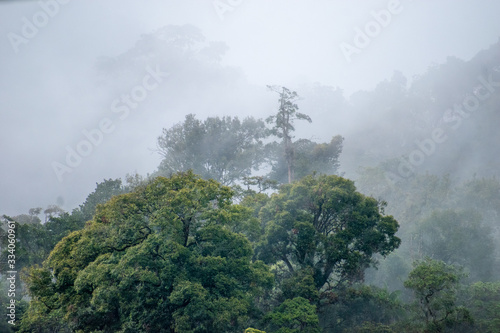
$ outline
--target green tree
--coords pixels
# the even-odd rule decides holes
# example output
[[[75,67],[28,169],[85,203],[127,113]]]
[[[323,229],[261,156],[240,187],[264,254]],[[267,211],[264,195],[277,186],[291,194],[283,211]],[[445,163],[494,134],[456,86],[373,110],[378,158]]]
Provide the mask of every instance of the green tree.
[[[266,135],[265,125],[263,121],[252,118],[247,118],[241,121],[236,117],[209,117],[204,122],[197,119],[191,114],[186,116],[185,122],[176,125],[169,129],[164,129],[162,135],[158,139],[158,147],[160,154],[164,157],[158,169],[159,175],[168,176],[177,172],[192,170],[206,179],[213,179],[225,185],[231,185],[249,175],[254,168],[258,168],[261,162],[261,154],[262,140]]]
[[[293,173],[294,179],[298,180],[314,172],[324,174],[333,174],[337,173],[340,164],[339,159],[343,146],[343,138],[337,135],[331,139],[330,143],[317,143],[307,139],[300,139],[292,143],[293,153],[294,151]],[[288,164],[283,155],[283,143],[272,143],[267,146],[268,153],[271,157],[271,165],[272,169],[268,177],[282,183],[288,183]]]
[[[386,325],[378,323],[369,322],[365,322],[360,326],[356,327],[349,331],[349,332],[358,333],[393,333],[398,332],[393,330],[393,329],[390,325]],[[411,332],[405,331],[409,333]]]
[[[21,224],[31,224],[35,225],[37,224],[41,224],[41,219],[37,216],[41,213],[42,209],[41,207],[36,207],[38,208],[33,208],[29,209],[29,214],[22,214],[12,217],[12,219]]]
[[[388,292],[387,290],[371,286],[360,284],[338,290],[334,293],[328,293],[328,298],[324,300],[323,305],[320,310],[321,325],[324,329],[328,329],[338,332],[393,332],[390,326],[405,317],[405,310],[403,304],[399,299],[400,292]]]
[[[315,333],[320,333],[319,322],[316,312],[316,306],[311,304],[305,299],[301,297],[297,297],[295,298],[286,300],[279,306],[265,316],[264,321],[267,322],[270,332],[279,333],[296,333],[300,332]]]
[[[310,175],[295,183],[282,186],[277,194],[272,195],[271,200],[261,209],[260,214],[266,229],[265,237],[258,250],[260,258],[269,263],[283,262],[290,277],[304,268],[311,273],[317,291],[325,287],[332,288],[343,283],[351,283],[362,278],[363,270],[373,262],[372,257],[377,253],[385,256],[399,246],[400,240],[395,235],[399,225],[393,217],[383,215],[383,206],[376,200],[357,192],[353,182],[338,176]]]
[[[106,204],[98,206],[93,219],[82,230],[71,233],[58,243],[42,268],[32,268],[26,279],[32,299],[27,316],[23,319],[22,332],[31,332],[44,324],[48,317],[65,329],[89,332],[241,332],[253,312],[253,299],[272,284],[272,276],[263,262],[252,262],[252,247],[246,237],[232,231],[252,213],[248,208],[232,204],[232,190],[212,180],[203,180],[189,172],[166,178],[160,177],[145,186],[140,186],[133,192],[114,197]]]
[[[294,179],[294,173],[295,151],[292,140],[292,133],[295,129],[293,124],[295,120],[306,120],[311,123],[310,117],[308,115],[297,112],[299,107],[295,103],[299,97],[296,92],[283,87],[268,86],[269,89],[279,94],[279,106],[278,113],[267,118],[266,122],[273,125],[271,133],[281,139],[282,139],[282,146],[284,150],[284,157],[287,165],[288,183],[291,183]]]
[[[43,212],[45,215],[45,222],[47,222],[50,218],[60,216],[63,214],[64,214],[64,210],[58,206],[56,205],[49,205]]]
[[[109,200],[113,196],[121,194],[125,192],[122,187],[122,183],[121,179],[105,179],[100,183],[96,183],[96,187],[94,191],[88,195],[84,203],[80,205],[78,210],[82,215],[82,219],[86,221],[92,219],[93,216],[97,207],[97,205],[102,204]]]
[[[9,287],[10,281],[7,280],[8,274],[2,274],[1,276],[2,280],[0,282],[0,315],[2,319],[0,322],[0,332],[4,333],[8,333],[15,332],[18,326],[19,326],[20,320],[27,307],[27,302],[22,299],[22,293],[17,290],[15,297],[9,292]],[[16,290],[20,281],[18,277],[16,280]],[[15,301],[14,305],[12,305],[11,301]],[[6,272],[7,270],[2,270],[2,272]],[[0,231],[0,236],[4,236],[1,233]],[[9,321],[13,321],[10,324]],[[6,256],[2,258],[7,258]],[[11,313],[12,307],[13,309]]]
[[[476,282],[468,287],[465,296],[465,303],[471,314],[474,319],[475,325],[475,332],[487,333],[500,332],[500,282]]]
[[[498,220],[500,213],[500,180],[496,177],[490,177],[488,178],[475,178],[464,183],[457,191],[457,205],[464,209],[470,209],[477,210],[482,215],[483,219],[482,225],[490,229],[489,233],[491,238],[496,239],[500,239],[500,227]],[[497,262],[491,264],[492,275],[494,280],[500,280],[500,266]],[[490,258],[495,258],[500,261],[500,246],[495,246],[493,252],[487,256]]]
[[[10,219],[16,221],[16,235],[17,243],[16,247],[17,255],[16,265],[19,271],[26,267],[37,265],[41,265],[59,241],[73,231],[82,229],[86,221],[91,219],[96,209],[97,205],[105,202],[113,196],[124,192],[122,191],[120,178],[115,180],[110,179],[96,184],[96,190],[89,194],[85,202],[71,213],[64,212],[57,206],[49,206],[44,212],[46,215],[46,221],[42,224],[37,215],[42,212],[42,208],[34,208],[29,210],[29,215],[23,214],[11,218],[6,216],[3,222],[4,224],[6,219]],[[0,246],[4,239],[0,239]],[[2,250],[6,250],[2,245]]]
[[[492,268],[496,266],[498,262],[492,254],[495,248],[495,244],[491,234],[491,229],[483,223],[481,215],[474,211],[449,211],[434,211],[429,218],[425,219],[418,227],[416,233],[420,238],[422,254],[447,263],[461,266],[467,269],[469,277],[472,281],[490,281],[492,278]]]
[[[461,272],[456,267],[447,264],[442,261],[428,259],[415,262],[415,266],[404,283],[405,287],[411,289],[414,293],[416,305],[422,313],[425,326],[425,332],[444,332],[450,330],[455,333],[461,326],[471,324],[472,319],[467,309],[457,305],[457,296]]]

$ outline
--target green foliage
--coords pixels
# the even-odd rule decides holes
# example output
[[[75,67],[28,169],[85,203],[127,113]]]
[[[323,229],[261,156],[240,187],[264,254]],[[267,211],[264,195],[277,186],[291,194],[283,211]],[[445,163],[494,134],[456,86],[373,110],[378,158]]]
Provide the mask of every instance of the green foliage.
[[[9,281],[7,281],[8,274],[3,275],[2,273],[0,283],[0,314],[1,318],[0,323],[0,332],[4,333],[8,333],[15,332],[18,326],[23,315],[27,308],[27,302],[24,300],[22,300],[22,295],[17,289],[15,297],[10,297],[9,292]],[[12,317],[11,310],[7,307],[12,307],[11,300],[15,300],[14,307],[15,305],[15,317]],[[20,279],[16,279],[16,290],[20,282]],[[13,320],[14,325],[7,322]]]
[[[252,193],[256,191],[251,190],[250,186],[257,186],[258,190],[257,194],[258,193],[262,193],[262,192],[270,189],[274,189],[274,190],[278,188],[278,182],[274,180],[272,180],[264,176],[253,176],[249,177],[244,177],[243,180],[243,184],[248,187],[247,188],[246,193],[247,195]]]
[[[39,208],[31,208],[29,211],[29,215],[25,214],[22,214],[12,217],[13,221],[14,220],[20,224],[30,224],[34,225],[42,223],[40,219],[37,215],[41,214],[42,208],[38,207]]]
[[[390,216],[383,216],[379,204],[375,199],[357,193],[353,182],[337,176],[308,176],[295,183],[281,187],[279,193],[273,195],[270,201],[260,210],[261,217],[266,225],[266,236],[258,250],[260,257],[269,263],[284,262],[291,276],[298,269],[312,269],[314,281],[317,291],[327,283],[334,285],[342,281],[354,281],[361,278],[363,270],[371,263],[373,254],[386,255],[399,246],[400,240],[395,235],[399,224]]]
[[[313,173],[330,174],[334,174],[338,171],[339,165],[339,159],[343,146],[343,138],[335,135],[329,143],[318,143],[305,139],[300,139],[292,143],[293,153],[294,159],[293,163],[294,169],[294,179],[299,180],[308,175]],[[268,177],[282,183],[288,183],[288,165],[283,152],[283,144],[275,143],[267,146],[268,153],[272,162],[272,169]]]
[[[299,99],[298,95],[295,91],[291,91],[285,87],[268,86],[268,89],[272,90],[280,95],[279,101],[279,107],[278,111],[275,115],[269,116],[266,120],[267,123],[273,124],[271,131],[271,133],[281,139],[287,140],[291,140],[293,131],[295,131],[295,128],[293,124],[294,120],[304,120],[311,122],[310,117],[305,114],[297,112],[299,107],[294,103]]]
[[[500,282],[477,282],[469,286],[465,294],[465,303],[471,314],[474,319],[476,332],[487,333],[500,332]]]
[[[57,244],[42,268],[31,268],[27,281],[32,299],[27,317],[23,322],[23,329],[27,332],[38,324],[41,328],[46,323],[44,318],[52,318],[75,331],[132,332],[144,331],[165,332],[237,332],[243,329],[252,309],[253,299],[272,284],[272,277],[264,263],[250,261],[253,254],[251,245],[245,236],[231,231],[246,215],[231,202],[232,191],[212,180],[206,181],[190,173],[174,175],[170,178],[158,178],[146,186],[137,188],[134,192],[114,197],[107,203],[98,207],[93,219],[83,230],[73,232]]]
[[[368,322],[364,322],[361,326],[357,327],[352,330],[350,330],[350,332],[357,333],[395,333],[395,332],[391,326],[378,323]]]
[[[494,240],[500,236],[497,222],[500,211],[500,185],[496,178],[474,179],[463,183],[453,182],[448,176],[424,175],[416,175],[392,185],[386,177],[390,174],[382,166],[377,168],[366,168],[362,170],[362,176],[356,183],[363,192],[388,201],[387,212],[395,216],[401,225],[397,236],[403,240],[399,250],[380,261],[379,270],[368,270],[366,282],[381,286],[387,286],[392,290],[403,288],[402,283],[411,269],[411,261],[428,256],[442,260],[449,264],[459,264],[468,272],[470,281],[494,281],[500,279],[500,248]]]
[[[490,229],[488,237],[496,240],[500,239],[500,227],[498,221],[500,214],[500,180],[494,176],[489,178],[475,178],[464,183],[459,189],[460,195],[457,195],[457,205],[464,208],[477,210],[482,216],[483,220],[482,224],[486,229]],[[492,276],[491,280],[500,280],[500,249],[499,242],[495,241],[492,253],[488,254],[488,258],[493,262],[488,263]],[[474,242],[473,247],[477,246]]]
[[[51,249],[51,245],[45,238],[47,233],[43,225],[39,224],[21,224],[17,222],[14,222],[15,227],[15,236],[16,240],[15,257],[16,267],[20,272],[24,266],[25,267],[42,262],[48,255]],[[2,250],[2,258],[6,258],[9,255],[7,245],[7,238],[4,230],[2,229],[0,235],[0,247]],[[7,226],[7,221],[13,222],[13,218],[5,216],[1,219],[2,227]],[[7,264],[7,260],[2,260],[0,269],[4,272],[9,270]]]
[[[408,232],[407,228],[411,226],[410,222],[426,218],[430,212],[448,207],[452,204],[455,187],[448,176],[441,176],[426,174],[420,174],[398,181],[392,178],[392,173],[388,171],[394,164],[397,165],[400,161],[395,159],[387,162],[376,168],[365,168],[360,170],[361,174],[360,178],[356,183],[363,193],[382,198],[389,203],[390,212],[399,220],[404,221],[408,221],[407,225],[402,225],[402,231]]]
[[[307,120],[310,124],[311,120],[308,115],[297,112],[299,107],[295,103],[298,98],[296,91],[291,91],[285,87],[278,87],[268,86],[269,89],[279,94],[279,107],[278,111],[275,115],[269,116],[266,120],[267,123],[272,124],[271,134],[281,139],[282,139],[281,147],[283,148],[282,153],[287,167],[288,183],[290,183],[294,180],[295,160],[295,150],[292,143],[292,134],[295,130],[294,123],[295,120]]]
[[[168,176],[176,172],[192,170],[205,179],[213,179],[225,185],[230,185],[250,175],[252,169],[257,168],[261,162],[260,158],[261,140],[266,136],[264,121],[247,118],[241,121],[236,117],[209,117],[203,122],[197,119],[191,114],[186,116],[185,121],[169,129],[164,129],[162,135],[158,139],[158,145],[159,151],[164,158],[159,167],[159,175]]]
[[[431,332],[442,332],[446,329],[451,329],[455,330],[460,327],[472,323],[472,319],[467,309],[457,305],[457,295],[460,277],[460,273],[458,269],[441,261],[433,260],[428,258],[422,261],[417,261],[414,268],[410,273],[404,285],[414,292],[416,304],[423,315],[426,331]]]
[[[96,183],[96,187],[94,191],[88,195],[84,203],[79,206],[79,211],[82,215],[82,220],[86,221],[91,219],[95,213],[98,204],[102,204],[109,200],[113,196],[118,195],[124,193],[124,190],[122,188],[122,181],[119,179],[105,179],[100,183]]]
[[[189,172],[148,182],[140,181],[132,193],[116,196],[101,206],[102,201],[124,190],[119,181],[105,180],[78,210],[52,217],[44,224],[34,223],[37,211],[16,217],[26,223],[17,224],[19,267],[33,267],[23,273],[32,300],[27,311],[20,302],[19,314],[23,316],[20,332],[136,332],[140,331],[177,332],[241,332],[245,327],[261,325],[268,332],[319,332],[319,328],[343,332],[494,332],[499,330],[498,314],[499,290],[497,283],[477,283],[462,291],[459,284],[461,272],[449,264],[461,264],[470,273],[472,281],[492,279],[496,262],[494,245],[497,187],[495,181],[474,180],[455,187],[448,179],[426,175],[392,190],[391,200],[401,199],[402,204],[394,210],[408,221],[400,234],[406,241],[403,247],[391,253],[401,242],[395,234],[399,226],[393,218],[384,214],[385,203],[360,194],[351,181],[336,176],[310,175],[293,184],[283,185],[271,196],[260,192],[270,185],[265,177],[248,177],[248,186],[257,186],[259,192],[249,189],[241,192],[238,205],[233,204],[234,191],[213,181],[205,181]],[[418,262],[404,285],[414,292],[414,303],[405,307],[398,298],[399,293],[355,283],[363,281],[365,269],[389,253],[392,260],[382,262],[385,283],[409,272],[408,259],[428,255],[444,261],[423,260]],[[276,286],[270,290],[273,278],[265,264],[252,258],[260,258],[272,265]],[[84,229],[84,217],[93,212],[93,216]],[[470,203],[476,191],[481,199]],[[448,208],[459,203],[462,210]],[[481,214],[472,210],[471,205],[481,209]]]
[[[419,226],[416,233],[420,237],[422,254],[447,263],[468,267],[470,279],[474,281],[489,281],[492,277],[492,268],[498,263],[491,254],[494,252],[494,240],[491,233],[491,229],[484,224],[481,215],[474,211],[434,211],[431,216],[422,222]]]
[[[479,179],[475,178],[464,183],[462,187],[463,194],[459,202],[462,205],[468,205],[475,207],[479,210],[484,211],[488,211],[493,210],[500,214],[500,181],[495,177],[490,178],[481,178]]]
[[[43,212],[45,215],[45,222],[46,222],[51,218],[55,216],[61,216],[64,212],[65,211],[58,206],[56,205],[49,205]]]
[[[315,284],[313,274],[313,270],[309,268],[305,268],[295,272],[292,276],[283,280],[280,286],[282,294],[285,299],[292,299],[296,297],[301,297],[307,299],[309,302],[314,303],[318,302],[319,298],[319,293]]]
[[[329,143],[317,143],[304,139],[297,140],[294,144],[297,153],[295,165],[295,171],[297,179],[302,178],[309,174],[315,172],[323,174],[332,174],[336,173],[340,165],[339,158],[342,151],[342,146],[344,138],[339,135],[333,137]]]
[[[246,329],[245,329],[244,333],[267,333],[263,331],[262,331],[252,328],[248,328]]]
[[[279,306],[265,316],[264,321],[268,323],[269,331],[275,333],[293,333],[300,332],[317,333],[321,332],[319,325],[319,321],[316,312],[316,306],[312,305],[305,299],[301,297],[297,297],[295,298],[286,300]]]
[[[114,195],[122,193],[121,186],[121,179],[113,180],[109,179],[97,184],[95,191],[88,195],[87,200],[70,214],[50,206],[45,211],[48,217],[43,225],[40,220],[36,215],[41,213],[42,208],[30,209],[30,223],[21,223],[21,221],[26,222],[26,215],[20,215],[21,219],[6,217],[4,219],[16,220],[16,238],[17,242],[16,247],[16,267],[20,271],[24,268],[36,265],[41,265],[58,242],[64,237],[73,231],[79,230],[83,228],[86,221],[91,219],[98,205],[104,203]],[[7,238],[2,237],[0,240],[0,245],[5,254],[6,248],[3,243]],[[49,216],[51,213],[59,216]]]
[[[240,203],[243,206],[250,208],[252,212],[252,216],[258,218],[261,210],[269,201],[269,199],[270,199],[268,195],[264,193],[257,193],[253,192],[248,194],[244,196]]]
[[[321,327],[334,329],[339,332],[392,332],[389,327],[406,316],[404,306],[399,299],[399,292],[389,292],[385,289],[381,289],[376,287],[363,285],[355,285],[355,286],[344,288],[334,291],[330,291],[324,292],[322,303],[319,316],[320,316]]]
[[[295,103],[298,95],[284,87],[270,87],[280,94],[278,113],[265,119],[272,126],[268,130],[263,121],[247,118],[241,121],[236,117],[209,117],[203,121],[196,119],[193,114],[187,115],[184,121],[168,129],[163,129],[163,133],[158,139],[158,151],[164,157],[156,173],[161,176],[168,176],[176,172],[192,170],[206,179],[213,179],[225,185],[237,186],[242,180],[246,186],[257,186],[260,191],[276,187],[276,183],[292,182],[295,173],[299,179],[313,172],[332,174],[336,172],[339,166],[339,156],[342,150],[343,137],[336,136],[328,143],[317,143],[303,138],[293,143],[294,121],[299,120],[311,121],[310,117],[298,112],[298,107]],[[257,170],[264,162],[271,167],[271,171],[267,177],[250,175],[253,170]],[[264,147],[263,140],[270,135],[276,136],[281,142],[270,142]]]

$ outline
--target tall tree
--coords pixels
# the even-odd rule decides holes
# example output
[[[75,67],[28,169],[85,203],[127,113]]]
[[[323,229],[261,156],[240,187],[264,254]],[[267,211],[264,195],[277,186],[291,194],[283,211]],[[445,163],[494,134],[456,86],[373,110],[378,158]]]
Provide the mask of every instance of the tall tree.
[[[474,319],[476,329],[474,332],[480,333],[481,332],[500,332],[500,282],[476,282],[467,288],[467,292],[464,293],[465,305],[470,311]]]
[[[295,120],[306,120],[311,123],[311,119],[308,115],[297,112],[299,107],[295,103],[298,99],[298,95],[295,91],[291,91],[285,87],[268,86],[269,89],[279,94],[279,108],[277,114],[271,116],[266,119],[266,122],[273,125],[271,130],[272,134],[283,140],[282,141],[284,150],[284,154],[287,165],[288,175],[288,183],[291,183],[294,179],[294,165],[295,157],[292,139],[293,138],[292,133],[295,129],[293,124]]]
[[[297,297],[292,299],[288,299],[279,306],[265,316],[264,321],[268,323],[269,328],[274,332],[281,333],[297,333],[301,332],[314,333],[320,333],[319,322],[316,310],[316,306],[312,305],[305,299],[301,297]]]
[[[478,212],[472,211],[449,211],[435,211],[417,227],[415,240],[420,242],[421,251],[424,256],[428,256],[434,259],[441,260],[448,264],[453,264],[462,266],[467,270],[470,280],[475,281],[488,281],[492,280],[492,271],[499,263],[498,259],[494,257],[495,249],[495,241],[492,235],[491,228],[484,224],[482,217]]]
[[[122,188],[122,183],[121,179],[105,179],[100,183],[96,183],[96,187],[94,191],[88,195],[84,203],[80,205],[78,210],[82,215],[82,219],[86,221],[91,219],[95,212],[97,205],[102,204],[109,200],[112,196],[122,194],[126,191]]]
[[[252,246],[243,235],[231,231],[247,217],[248,209],[232,204],[230,189],[212,180],[203,180],[189,172],[168,178],[159,177],[148,185],[139,187],[134,192],[114,197],[106,204],[98,206],[95,216],[82,230],[71,233],[57,245],[43,267],[30,269],[27,281],[32,299],[27,315],[23,320],[21,332],[41,331],[46,324],[55,331],[118,332],[240,332],[246,327],[253,308],[253,300],[263,289],[271,286],[272,276],[263,262],[252,262]]]
[[[265,238],[258,250],[260,257],[269,263],[282,263],[288,276],[292,277],[298,274],[309,274],[313,277],[311,284],[319,291],[326,285],[334,288],[344,282],[351,283],[362,278],[363,271],[372,261],[375,254],[386,255],[399,246],[400,240],[394,235],[398,229],[398,222],[391,216],[385,216],[381,205],[377,200],[363,195],[357,191],[352,181],[333,175],[329,176],[325,175],[316,176],[310,175],[295,183],[284,185],[260,211],[260,215],[266,225],[266,233]]]
[[[265,125],[263,121],[252,118],[247,118],[241,121],[236,117],[209,117],[204,122],[197,119],[191,114],[186,116],[185,121],[169,129],[164,129],[162,135],[158,139],[158,148],[160,153],[164,158],[159,167],[159,174],[165,176],[178,172],[187,171],[191,169],[205,179],[213,179],[225,185],[230,185],[250,175],[252,170],[258,168],[261,162],[260,150],[262,146],[262,140],[266,135]]]
[[[415,267],[410,273],[404,285],[413,291],[415,296],[415,303],[422,313],[425,324],[424,332],[444,332],[451,328],[450,332],[456,332],[460,326],[471,324],[472,320],[468,310],[462,307],[457,305],[457,295],[459,284],[461,274],[457,268],[440,261],[428,258],[424,260],[415,262]]]
[[[339,166],[339,159],[343,146],[343,138],[337,134],[329,143],[317,143],[307,139],[299,139],[292,143],[294,153],[293,172],[294,179],[298,180],[314,172],[329,175],[337,173]],[[283,144],[274,143],[267,146],[269,154],[274,157],[271,163],[272,170],[267,177],[280,183],[288,183],[288,164],[282,153]]]

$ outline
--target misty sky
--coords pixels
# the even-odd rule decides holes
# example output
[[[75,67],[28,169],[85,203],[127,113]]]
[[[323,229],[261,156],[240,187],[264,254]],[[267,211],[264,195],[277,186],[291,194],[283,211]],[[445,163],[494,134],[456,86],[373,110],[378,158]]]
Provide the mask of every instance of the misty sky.
[[[131,80],[107,76],[105,85],[99,85],[95,67],[101,57],[117,57],[133,47],[142,35],[152,33],[165,26],[190,24],[200,29],[207,42],[225,42],[227,49],[221,65],[231,68],[257,90],[271,84],[296,87],[317,82],[342,89],[346,98],[358,90],[370,90],[398,69],[409,79],[425,72],[430,65],[444,62],[449,55],[468,60],[481,50],[497,42],[500,36],[500,1],[451,0],[436,1],[246,0],[194,0],[102,1],[62,0],[54,7],[54,0],[37,1],[0,1],[0,214],[17,215],[33,207],[62,203],[65,210],[76,208],[102,179],[125,177],[125,173],[151,174],[159,164],[161,158],[154,150],[161,130],[181,121],[187,113],[195,113],[201,118],[210,115],[231,115],[264,117],[269,114],[268,102],[248,101],[244,92],[227,94],[210,88],[210,80],[196,75],[196,68],[186,81],[202,82],[205,87],[196,98],[182,92],[189,82],[171,82],[161,68],[134,68]],[[63,163],[67,154],[66,146],[75,148],[84,138],[82,132],[100,127],[110,130],[87,156],[59,180],[54,170],[54,162]],[[113,101],[145,81],[151,89],[139,107],[122,120],[110,111]],[[357,32],[373,26],[376,15],[381,23],[362,45],[355,39]],[[35,33],[27,27],[35,21],[41,25]],[[52,11],[50,16],[43,13],[42,5]],[[268,96],[273,102],[277,96]]]

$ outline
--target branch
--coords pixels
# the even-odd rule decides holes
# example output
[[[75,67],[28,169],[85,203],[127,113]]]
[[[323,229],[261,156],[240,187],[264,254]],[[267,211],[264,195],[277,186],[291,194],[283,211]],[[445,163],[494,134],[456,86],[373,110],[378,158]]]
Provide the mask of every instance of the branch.
[[[284,261],[291,273],[294,273],[294,269],[290,262],[286,256],[287,255],[283,255],[282,260]]]

